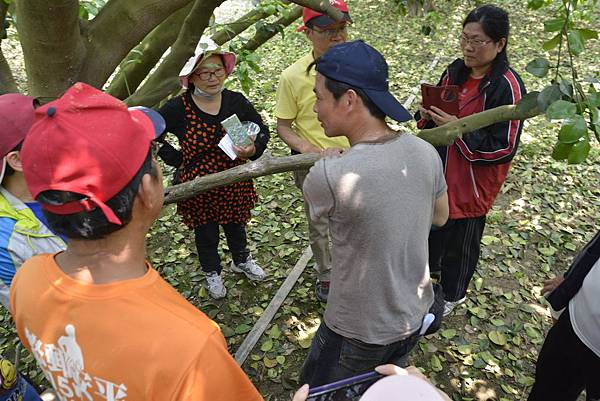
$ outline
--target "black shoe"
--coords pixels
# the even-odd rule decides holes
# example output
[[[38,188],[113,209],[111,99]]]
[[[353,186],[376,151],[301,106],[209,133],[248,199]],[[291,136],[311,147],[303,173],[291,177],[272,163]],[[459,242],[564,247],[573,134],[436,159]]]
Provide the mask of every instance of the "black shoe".
[[[315,288],[317,297],[321,302],[327,302],[329,291],[330,282],[328,281],[321,281],[317,280]]]

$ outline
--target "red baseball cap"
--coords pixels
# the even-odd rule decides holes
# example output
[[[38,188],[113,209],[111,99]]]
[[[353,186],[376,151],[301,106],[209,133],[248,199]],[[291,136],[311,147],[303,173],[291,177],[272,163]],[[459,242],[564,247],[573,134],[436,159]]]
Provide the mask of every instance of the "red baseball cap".
[[[5,172],[6,161],[4,157],[9,153],[20,143],[24,140],[34,121],[34,105],[33,98],[20,94],[14,93],[0,96],[0,181],[1,183]]]
[[[304,7],[303,12],[303,19],[304,25],[300,26],[296,31],[305,31],[308,27],[307,25],[310,20],[312,25],[322,28],[326,28],[338,22],[327,15],[319,12],[307,7]],[[341,11],[344,15],[343,21],[348,22],[352,22],[347,4],[342,0],[329,0],[330,4],[334,7]]]
[[[60,98],[37,109],[35,113],[36,120],[23,144],[21,155],[25,177],[31,194],[35,199],[42,192],[49,190],[68,191],[84,195],[84,199],[59,205],[41,204],[42,208],[56,214],[67,215],[100,208],[109,222],[120,225],[121,221],[105,203],[121,191],[136,175],[146,158],[152,142],[164,132],[164,121],[158,113],[149,109],[129,109],[119,100],[84,83],[76,83]]]

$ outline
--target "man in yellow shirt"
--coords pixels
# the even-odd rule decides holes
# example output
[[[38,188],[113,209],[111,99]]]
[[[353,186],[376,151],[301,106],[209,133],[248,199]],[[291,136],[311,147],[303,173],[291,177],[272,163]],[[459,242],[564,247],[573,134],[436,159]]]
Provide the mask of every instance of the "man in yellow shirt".
[[[275,115],[277,119],[277,132],[280,137],[290,148],[293,154],[323,152],[330,154],[340,153],[350,146],[345,137],[330,138],[326,136],[313,108],[316,100],[314,89],[316,74],[315,70],[307,71],[308,66],[316,59],[323,55],[331,46],[345,42],[347,38],[347,27],[351,20],[346,3],[342,0],[330,0],[331,5],[340,10],[344,15],[343,21],[335,21],[326,15],[307,8],[303,12],[304,25],[298,29],[304,32],[312,45],[311,52],[301,58],[282,72],[277,92]],[[316,264],[318,279],[316,286],[317,297],[326,303],[329,290],[329,274],[331,267],[331,259],[329,247],[328,220],[314,221],[307,217],[309,228],[309,238]],[[301,189],[308,170],[299,170],[294,172],[296,186]],[[305,203],[305,214],[309,214]]]

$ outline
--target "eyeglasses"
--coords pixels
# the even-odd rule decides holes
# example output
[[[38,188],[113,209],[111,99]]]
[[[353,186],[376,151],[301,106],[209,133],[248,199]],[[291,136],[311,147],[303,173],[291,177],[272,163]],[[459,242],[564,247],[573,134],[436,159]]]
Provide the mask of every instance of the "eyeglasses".
[[[321,35],[326,36],[329,38],[332,38],[338,35],[343,34],[347,34],[347,25],[345,25],[340,27],[322,30],[311,28],[313,31]]]
[[[212,75],[213,75],[218,78],[223,78],[226,74],[226,72],[224,68],[220,68],[213,71],[198,72],[194,72],[194,74],[192,75],[199,77],[200,80],[204,81],[208,81],[210,80]]]
[[[491,42],[493,42],[493,40],[492,40],[471,39],[462,34],[459,37],[460,44],[461,46],[470,45],[474,48],[480,48]]]

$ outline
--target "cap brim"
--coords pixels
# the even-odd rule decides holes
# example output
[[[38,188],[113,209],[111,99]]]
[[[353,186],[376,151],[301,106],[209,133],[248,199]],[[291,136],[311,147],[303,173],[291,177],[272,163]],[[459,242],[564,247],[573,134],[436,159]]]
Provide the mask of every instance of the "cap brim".
[[[392,94],[387,91],[381,91],[369,89],[362,89],[367,95],[380,110],[389,117],[399,122],[405,122],[411,120],[412,116]]]
[[[323,14],[313,18],[307,22],[314,26],[321,28],[327,28],[333,25],[337,24],[341,22],[353,22],[349,14],[350,13],[343,12],[344,17],[342,21],[337,21],[333,19],[327,15]]]
[[[163,117],[156,111],[146,107],[140,106],[134,106],[129,108],[130,111],[136,112],[140,112],[152,123],[153,135],[153,139],[159,138],[164,132],[166,128],[166,123]]]

